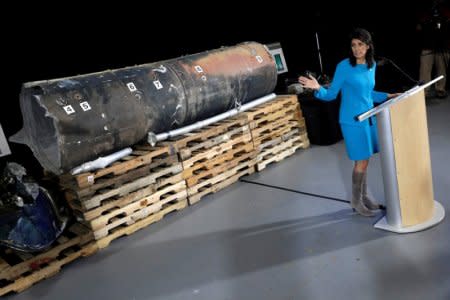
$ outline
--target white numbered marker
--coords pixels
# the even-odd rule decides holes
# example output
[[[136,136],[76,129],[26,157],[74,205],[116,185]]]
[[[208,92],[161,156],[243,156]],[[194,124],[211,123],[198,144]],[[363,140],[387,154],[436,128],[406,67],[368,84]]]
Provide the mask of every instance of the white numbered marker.
[[[129,82],[128,84],[127,82],[127,86],[131,93],[132,92],[133,92],[137,90],[137,89],[134,83],[133,82]]]
[[[86,100],[85,102],[81,102],[80,105],[80,106],[83,110],[84,111],[92,110],[91,109],[91,108],[88,102]]]
[[[66,105],[68,106],[64,106],[63,109],[65,110],[66,114],[70,115],[71,114],[75,113],[75,111],[71,105]]]
[[[162,89],[163,87],[163,86],[159,80],[155,80],[157,81],[153,81],[153,83],[157,90]]]
[[[199,73],[203,73],[203,70],[201,66],[197,65],[193,67],[195,68],[195,70]]]

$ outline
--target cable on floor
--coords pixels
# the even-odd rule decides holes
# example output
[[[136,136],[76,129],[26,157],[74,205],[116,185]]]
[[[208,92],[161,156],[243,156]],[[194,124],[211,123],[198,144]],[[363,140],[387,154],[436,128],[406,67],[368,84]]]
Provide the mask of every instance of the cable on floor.
[[[310,196],[322,198],[345,203],[350,203],[350,201],[337,198],[323,195],[305,192],[288,188],[271,185],[257,182],[249,181],[244,179],[240,179],[241,182],[243,182],[258,185],[276,189],[291,192],[305,195]]]

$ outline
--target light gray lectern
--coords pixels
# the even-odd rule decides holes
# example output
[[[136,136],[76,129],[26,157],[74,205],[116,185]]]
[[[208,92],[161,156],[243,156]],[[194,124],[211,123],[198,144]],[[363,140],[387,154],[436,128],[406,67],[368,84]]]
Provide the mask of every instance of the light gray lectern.
[[[386,230],[398,233],[405,233],[414,232],[426,229],[439,223],[444,219],[445,211],[441,204],[434,200],[433,191],[426,111],[425,104],[424,89],[444,77],[441,76],[423,85],[414,87],[399,96],[389,100],[374,108],[358,116],[357,120],[362,121],[375,115],[377,119],[381,161],[386,205],[386,215],[375,224],[375,228]]]

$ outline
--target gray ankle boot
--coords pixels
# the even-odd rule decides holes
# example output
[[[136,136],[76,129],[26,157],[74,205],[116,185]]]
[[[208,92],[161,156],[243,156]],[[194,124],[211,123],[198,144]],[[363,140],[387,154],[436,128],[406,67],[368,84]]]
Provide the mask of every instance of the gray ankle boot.
[[[367,172],[364,172],[363,174],[362,187],[362,199],[363,203],[368,209],[372,210],[376,210],[381,209],[381,206],[379,204],[375,203],[373,199],[368,195],[367,190]]]
[[[364,205],[362,199],[362,190],[364,173],[357,172],[353,172],[352,177],[352,193],[351,206],[354,211],[358,212],[359,215],[370,217],[376,215]]]

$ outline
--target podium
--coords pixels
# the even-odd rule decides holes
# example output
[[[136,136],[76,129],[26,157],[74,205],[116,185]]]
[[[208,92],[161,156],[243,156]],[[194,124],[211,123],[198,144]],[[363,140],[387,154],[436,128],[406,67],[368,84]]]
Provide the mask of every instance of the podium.
[[[389,100],[357,117],[358,121],[362,121],[376,115],[378,127],[379,144],[386,205],[386,215],[376,223],[373,227],[398,233],[409,233],[424,230],[437,224],[444,219],[445,211],[441,204],[434,199],[433,193],[432,178],[427,121],[425,104],[424,89],[444,77],[441,76],[425,84],[414,87],[398,96]]]

